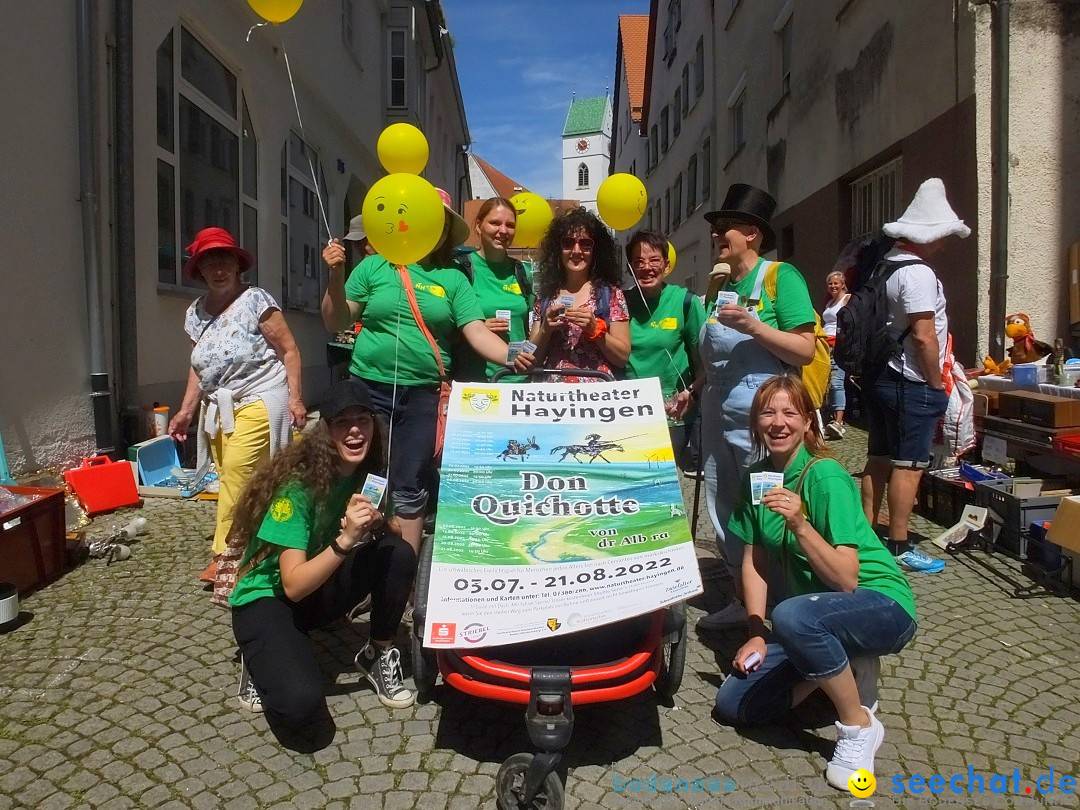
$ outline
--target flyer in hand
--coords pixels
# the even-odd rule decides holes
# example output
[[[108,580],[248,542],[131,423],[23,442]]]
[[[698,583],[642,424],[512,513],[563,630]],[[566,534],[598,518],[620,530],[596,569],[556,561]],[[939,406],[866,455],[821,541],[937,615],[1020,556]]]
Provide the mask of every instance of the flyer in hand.
[[[443,457],[424,646],[466,648],[516,643],[595,627],[657,610],[703,592],[673,456],[659,381],[643,380],[578,384],[519,384],[453,383]]]

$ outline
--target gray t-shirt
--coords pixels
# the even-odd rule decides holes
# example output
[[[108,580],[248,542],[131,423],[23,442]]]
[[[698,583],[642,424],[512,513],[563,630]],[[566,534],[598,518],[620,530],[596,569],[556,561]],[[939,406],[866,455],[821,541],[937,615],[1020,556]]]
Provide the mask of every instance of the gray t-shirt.
[[[948,327],[946,303],[941,284],[934,272],[928,265],[919,263],[906,266],[895,271],[887,281],[888,317],[886,328],[896,339],[908,327],[910,314],[932,312],[938,341],[939,367],[943,369],[947,345]],[[889,361],[889,366],[911,380],[925,382],[926,378],[920,364],[910,332],[903,342],[903,357]],[[920,261],[919,257],[894,247],[885,258],[892,261]]]

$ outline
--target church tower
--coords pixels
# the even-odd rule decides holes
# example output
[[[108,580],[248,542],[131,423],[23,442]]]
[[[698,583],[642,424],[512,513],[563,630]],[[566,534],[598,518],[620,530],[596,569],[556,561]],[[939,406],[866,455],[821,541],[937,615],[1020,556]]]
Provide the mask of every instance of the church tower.
[[[577,199],[582,206],[596,213],[597,189],[608,175],[612,126],[612,106],[608,95],[586,98],[575,98],[570,105],[563,133],[563,199]]]

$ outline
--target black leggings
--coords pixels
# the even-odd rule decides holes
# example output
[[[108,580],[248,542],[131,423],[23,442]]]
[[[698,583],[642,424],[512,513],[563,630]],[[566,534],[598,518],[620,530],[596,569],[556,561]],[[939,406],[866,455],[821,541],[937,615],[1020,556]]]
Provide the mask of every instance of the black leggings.
[[[301,723],[319,713],[324,707],[324,682],[308,632],[342,617],[368,594],[372,596],[371,637],[379,642],[394,639],[408,600],[417,563],[416,555],[411,546],[397,536],[386,534],[376,543],[353,550],[325,583],[297,604],[282,596],[261,598],[232,610],[234,637],[266,710],[294,723]]]

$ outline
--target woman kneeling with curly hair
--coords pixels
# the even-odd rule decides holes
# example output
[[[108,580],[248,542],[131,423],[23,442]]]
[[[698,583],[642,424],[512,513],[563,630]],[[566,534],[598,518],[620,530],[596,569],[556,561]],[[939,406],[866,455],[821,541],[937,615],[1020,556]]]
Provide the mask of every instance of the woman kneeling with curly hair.
[[[366,385],[350,380],[333,386],[323,398],[320,423],[302,439],[278,453],[255,475],[237,505],[233,529],[248,544],[236,586],[230,598],[234,633],[245,669],[241,681],[240,703],[253,711],[267,711],[292,724],[302,724],[325,711],[323,680],[308,631],[340,618],[366,596],[372,595],[371,639],[356,657],[356,664],[377,691],[380,702],[391,708],[404,708],[413,704],[415,696],[403,685],[399,651],[392,644],[409,596],[417,560],[412,547],[387,529],[378,505],[359,493],[368,473],[386,475],[385,443]]]

